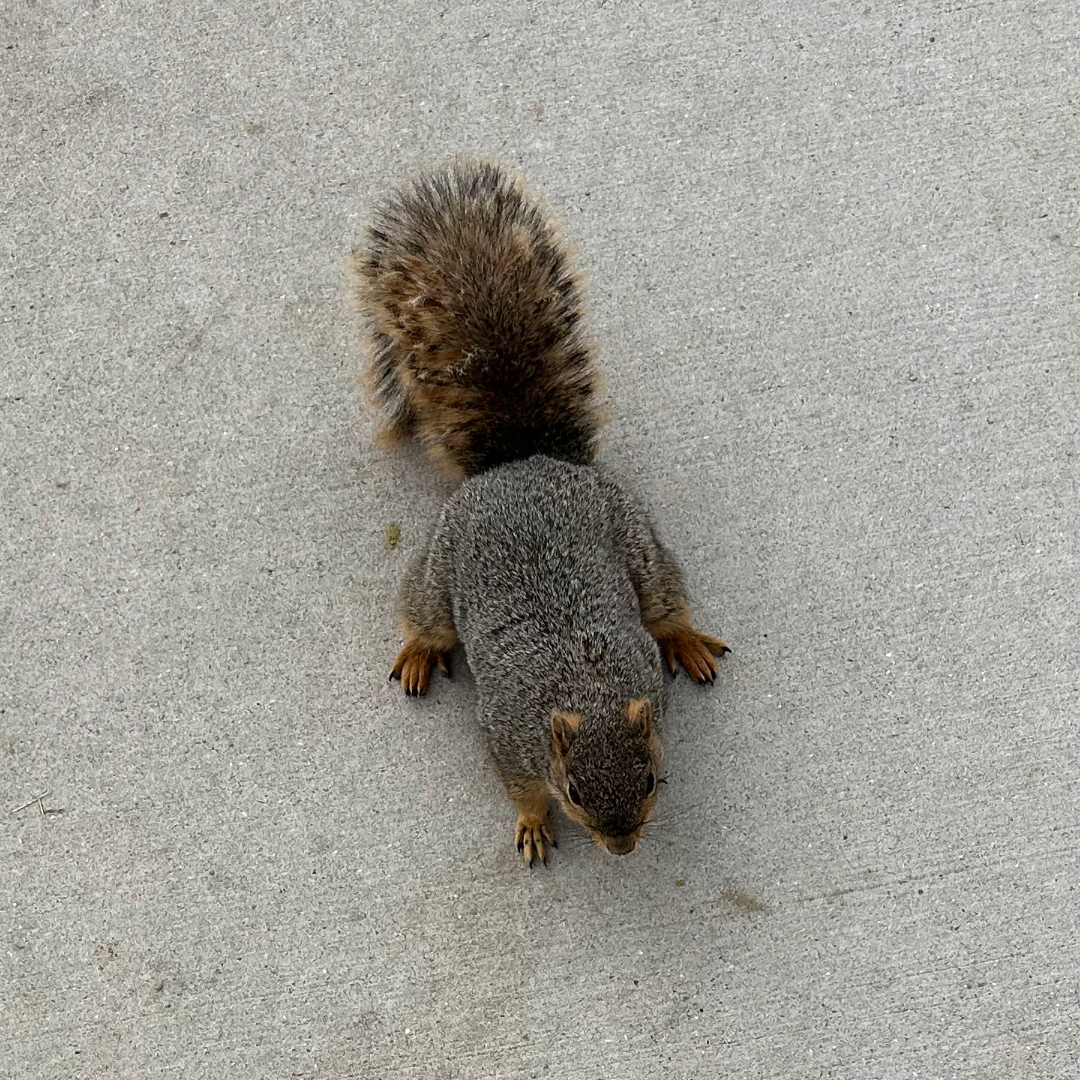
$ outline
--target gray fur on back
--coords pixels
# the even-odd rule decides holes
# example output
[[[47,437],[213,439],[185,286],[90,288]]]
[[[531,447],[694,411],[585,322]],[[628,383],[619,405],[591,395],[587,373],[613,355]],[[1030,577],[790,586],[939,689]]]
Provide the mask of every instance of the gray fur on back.
[[[553,708],[580,714],[598,736],[609,726],[612,745],[622,741],[627,704],[633,698],[649,698],[657,725],[662,717],[663,676],[657,643],[641,623],[638,600],[621,550],[628,537],[615,538],[615,526],[625,515],[625,497],[602,469],[537,456],[493,469],[464,482],[442,509],[428,572],[449,583],[455,624],[478,687],[480,719],[495,758],[508,774],[546,777],[550,755],[550,715]],[[643,541],[648,534],[647,522],[640,522]]]

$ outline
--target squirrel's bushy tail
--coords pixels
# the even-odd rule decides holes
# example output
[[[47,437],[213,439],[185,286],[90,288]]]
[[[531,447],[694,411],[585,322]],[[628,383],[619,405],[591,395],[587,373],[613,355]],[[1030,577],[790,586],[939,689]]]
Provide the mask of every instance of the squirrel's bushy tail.
[[[594,457],[601,419],[596,368],[580,332],[582,296],[564,243],[552,221],[527,194],[521,181],[494,164],[461,162],[421,175],[394,191],[377,209],[352,265],[359,303],[371,331],[374,346],[366,378],[382,414],[384,436],[395,442],[416,435],[443,469],[459,477],[474,475],[499,464],[540,453],[583,464]]]

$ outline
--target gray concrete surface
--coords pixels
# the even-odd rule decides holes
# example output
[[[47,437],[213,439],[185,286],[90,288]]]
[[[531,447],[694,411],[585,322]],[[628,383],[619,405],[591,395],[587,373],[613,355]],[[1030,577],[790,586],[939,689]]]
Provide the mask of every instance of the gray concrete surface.
[[[134,4],[5,4],[0,30],[2,165],[0,724],[0,1075],[15,1078],[803,1078],[1066,1078],[1078,1075],[1080,1001],[1077,717],[1080,205],[1080,19],[1072,2],[841,4],[635,2]],[[447,487],[417,456],[374,452],[354,380],[361,359],[343,291],[342,263],[367,201],[403,170],[459,149],[495,153],[522,165],[577,238],[613,408],[605,457],[649,503],[685,567],[702,621],[735,647],[714,690],[672,684],[665,789],[655,834],[631,859],[607,858],[569,830],[551,868],[527,874],[512,847],[512,818],[473,727],[467,674],[416,704],[387,684],[396,582]]]

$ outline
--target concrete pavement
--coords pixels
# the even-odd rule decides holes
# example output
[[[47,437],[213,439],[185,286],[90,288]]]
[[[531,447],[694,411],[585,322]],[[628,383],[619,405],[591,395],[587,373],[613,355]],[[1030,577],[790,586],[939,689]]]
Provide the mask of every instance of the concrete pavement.
[[[128,4],[10,5],[0,26],[2,304],[0,318],[0,1073],[14,1080],[303,1077],[489,1080],[1063,1078],[1077,1075],[1080,999],[1077,715],[1080,204],[1080,20],[1072,3],[846,5],[605,3]],[[341,270],[366,204],[403,170],[457,151],[492,153],[522,167],[577,240],[613,412],[604,457],[648,503],[685,569],[702,623],[733,645],[714,689],[672,684],[665,749],[669,778],[655,832],[630,859],[607,858],[565,824],[553,866],[528,874],[511,845],[513,820],[473,725],[467,672],[415,703],[387,683],[396,582],[448,488],[417,455],[374,451],[355,380],[361,362]]]

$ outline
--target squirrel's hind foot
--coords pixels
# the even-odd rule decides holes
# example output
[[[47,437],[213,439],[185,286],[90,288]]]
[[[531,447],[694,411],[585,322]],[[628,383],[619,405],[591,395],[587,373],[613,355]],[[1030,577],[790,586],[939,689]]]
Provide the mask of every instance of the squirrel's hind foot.
[[[449,678],[450,673],[447,657],[447,653],[424,645],[414,638],[406,642],[394,662],[389,678],[400,680],[405,693],[410,696],[420,696],[426,694],[429,688],[432,671],[436,665]]]
[[[731,651],[728,646],[718,639],[703,634],[691,627],[675,629],[670,633],[657,639],[663,656],[671,674],[675,675],[680,664],[697,684],[714,683],[718,670],[716,659]]]

